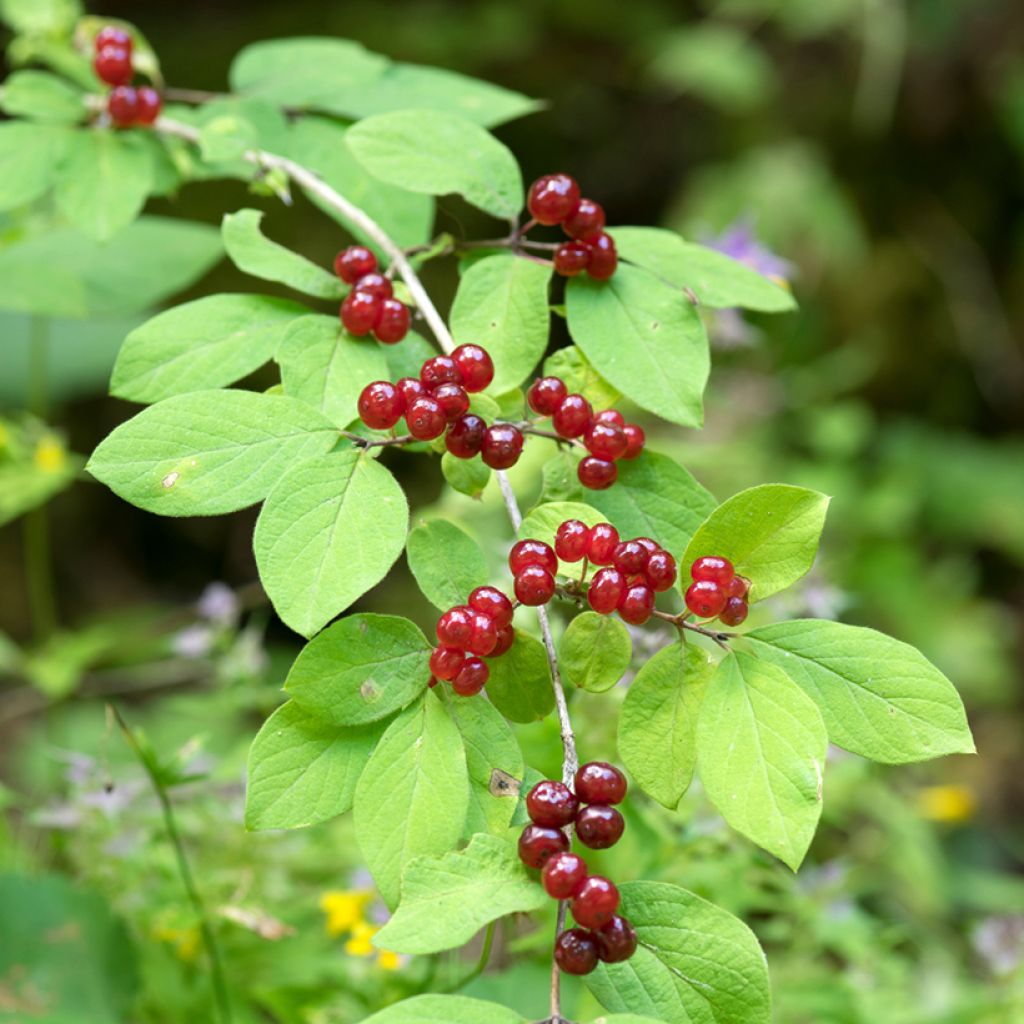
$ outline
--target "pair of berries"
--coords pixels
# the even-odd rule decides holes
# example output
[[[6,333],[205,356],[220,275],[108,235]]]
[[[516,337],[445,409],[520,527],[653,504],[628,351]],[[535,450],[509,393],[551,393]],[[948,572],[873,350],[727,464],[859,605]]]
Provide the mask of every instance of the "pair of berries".
[[[739,626],[748,616],[748,595],[751,584],[749,580],[736,574],[733,565],[728,559],[718,556],[704,556],[694,561],[690,569],[693,582],[686,591],[685,602],[688,609],[699,618],[710,619],[717,618],[727,626]]]
[[[397,344],[407,335],[410,323],[409,307],[393,296],[393,285],[389,278],[378,272],[378,263],[375,254],[366,247],[355,245],[339,252],[334,261],[334,271],[341,280],[354,286],[340,306],[340,319],[347,332],[354,336],[364,336],[372,332],[377,340],[385,344]]]
[[[535,221],[546,226],[560,224],[570,240],[557,248],[554,257],[554,268],[562,276],[575,276],[585,271],[594,279],[603,280],[610,278],[616,270],[618,260],[614,239],[604,231],[605,217],[603,208],[595,201],[581,197],[579,186],[571,176],[561,173],[542,176],[532,184],[527,199],[528,210]]]
[[[622,815],[613,807],[624,799],[627,787],[626,778],[613,765],[593,761],[579,768],[574,779],[575,792],[563,783],[547,779],[535,785],[526,798],[526,809],[532,823],[525,828],[519,840],[519,857],[529,867],[541,869],[541,880],[546,892],[557,900],[568,900],[572,916],[581,927],[570,929],[557,937],[554,956],[561,969],[572,974],[589,974],[600,960],[611,963],[628,959],[636,949],[636,935],[628,921],[617,914],[620,898],[616,886],[605,877],[590,875],[584,859],[569,851],[569,840],[563,829],[573,824],[580,842],[593,849],[605,849],[620,839],[624,826]]]
[[[512,623],[514,608],[508,597],[494,587],[482,586],[471,592],[466,605],[458,605],[445,612],[438,621],[436,631],[439,644],[431,653],[429,664],[432,675],[431,686],[438,679],[450,682],[455,693],[461,696],[471,696],[481,692],[489,677],[489,667],[483,659],[499,657],[507,652],[515,641]]]
[[[514,593],[519,602],[528,606],[537,606],[545,604],[553,597],[556,589],[556,575],[558,567],[558,558],[552,547],[541,541],[526,538],[514,544],[508,556],[508,562],[514,578]]]
[[[149,86],[134,88],[130,84],[134,75],[132,55],[133,44],[130,32],[115,26],[106,26],[96,35],[93,67],[100,80],[114,87],[108,96],[107,111],[113,123],[122,128],[143,125],[152,125],[159,115],[162,107],[162,100],[158,91]]]
[[[577,471],[580,482],[587,488],[598,490],[610,487],[617,478],[616,461],[620,459],[634,459],[642,452],[646,436],[640,426],[626,422],[621,413],[613,408],[595,414],[589,401],[578,393],[569,394],[564,380],[554,376],[541,378],[533,382],[527,393],[527,400],[531,409],[539,415],[552,417],[553,428],[559,436],[568,440],[579,438],[589,453],[579,464]]]

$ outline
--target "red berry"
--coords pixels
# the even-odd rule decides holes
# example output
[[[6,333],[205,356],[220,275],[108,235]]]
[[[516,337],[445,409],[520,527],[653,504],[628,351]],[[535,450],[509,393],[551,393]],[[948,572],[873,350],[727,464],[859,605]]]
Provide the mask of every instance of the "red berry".
[[[484,419],[469,412],[455,420],[448,429],[445,440],[447,450],[456,457],[466,459],[471,458],[479,453],[482,447],[487,428]]]
[[[558,560],[554,550],[544,542],[532,539],[525,539],[514,544],[508,556],[508,563],[513,575],[519,575],[524,568],[533,565],[539,565],[553,575],[558,571]]]
[[[499,423],[488,428],[484,437],[481,453],[482,461],[492,469],[501,470],[509,468],[517,462],[522,451],[524,440],[523,435],[519,429],[511,424]]]
[[[637,938],[635,930],[627,919],[615,914],[608,923],[593,932],[593,936],[597,945],[600,960],[606,963],[617,963],[630,959],[637,949]]]
[[[414,400],[407,408],[405,415],[408,432],[418,440],[431,440],[440,436],[445,431],[447,420],[443,408],[435,398],[429,395],[425,395]]]
[[[649,557],[662,550],[658,544],[653,539],[646,537],[635,538],[637,543],[644,547],[647,552]]]
[[[677,568],[675,560],[667,551],[659,550],[650,556],[645,571],[646,576],[655,592],[662,592],[668,590],[673,584],[677,576]]]
[[[579,806],[576,796],[569,787],[560,782],[549,780],[538,782],[526,796],[526,811],[534,824],[552,828],[560,828],[571,824],[575,819]]]
[[[430,657],[429,666],[433,675],[439,679],[447,681],[453,680],[461,668],[465,659],[465,654],[460,648],[444,646],[436,647]]]
[[[519,858],[529,867],[541,869],[548,859],[557,854],[569,851],[569,840],[562,830],[533,825],[529,825],[523,830],[518,843]]]
[[[570,902],[570,909],[576,921],[582,926],[593,929],[599,928],[609,923],[617,911],[620,900],[619,892],[614,884],[602,876],[590,875],[577,889]]]
[[[571,394],[566,396],[553,414],[553,425],[555,430],[562,438],[575,438],[583,434],[589,425],[592,417],[592,409],[590,404],[581,394]]]
[[[348,247],[337,254],[334,261],[334,271],[339,278],[349,284],[353,284],[362,277],[377,270],[378,264],[376,256],[372,251],[364,246],[356,245]]]
[[[655,601],[654,591],[645,583],[634,583],[627,587],[620,598],[618,606],[619,615],[625,621],[634,625],[639,625],[647,621],[653,612]]]
[[[119,26],[109,25],[100,29],[94,40],[94,49],[98,52],[106,46],[120,46],[131,50],[133,43],[130,33]]]
[[[625,429],[626,424],[622,413],[615,409],[608,409],[594,414],[594,422],[617,426],[621,429]]]
[[[613,461],[622,457],[627,449],[628,443],[624,429],[615,424],[593,421],[587,429],[583,437],[584,446],[593,455],[605,460]]]
[[[577,470],[578,478],[583,486],[589,489],[600,490],[606,489],[614,484],[617,478],[617,468],[614,462],[588,455],[579,462]]]
[[[650,551],[640,540],[622,541],[615,547],[612,557],[612,565],[628,576],[641,575],[645,570],[650,557]]]
[[[132,86],[122,85],[113,89],[108,96],[107,109],[113,123],[118,127],[130,127],[135,123],[138,115],[138,93]]]
[[[727,585],[734,576],[734,567],[728,559],[717,556],[705,556],[695,560],[691,567],[691,577],[698,581],[702,580],[715,582],[723,587]]]
[[[558,377],[545,377],[534,381],[527,393],[527,400],[531,409],[538,414],[544,416],[552,416],[567,396],[567,388],[564,382]]]
[[[469,595],[468,604],[470,608],[488,615],[493,619],[495,625],[499,630],[511,624],[514,610],[511,602],[507,596],[499,590],[490,586],[481,586],[473,590]]]
[[[560,223],[575,211],[580,199],[579,187],[573,178],[563,173],[557,173],[539,178],[531,185],[528,196],[527,204],[530,215],[539,223],[548,226]]]
[[[404,377],[397,381],[396,386],[401,393],[407,406],[409,405],[417,398],[427,394],[427,390],[418,378]]]
[[[432,394],[434,398],[440,405],[449,424],[463,416],[469,410],[469,397],[462,385],[451,383],[440,385],[433,390]]]
[[[578,798],[583,803],[613,805],[623,802],[627,791],[627,780],[621,771],[612,764],[605,762],[591,762],[581,766],[576,772],[574,783]]]
[[[389,429],[395,425],[401,417],[405,409],[405,403],[401,393],[396,386],[386,381],[377,381],[366,386],[360,394],[357,405],[359,415],[364,424],[372,429]]]
[[[137,103],[136,124],[146,126],[153,125],[162,111],[162,97],[157,90],[149,86],[142,86],[137,91]]]
[[[626,579],[619,570],[612,568],[602,568],[596,573],[590,583],[587,596],[591,608],[597,613],[607,615],[615,611],[626,586]]]
[[[528,565],[519,572],[514,578],[514,591],[517,599],[523,604],[529,606],[537,606],[545,604],[550,600],[554,593],[556,585],[554,577],[548,570],[539,565]]]
[[[578,520],[566,520],[556,530],[554,549],[558,558],[567,562],[577,562],[585,558],[590,530],[585,524]]]
[[[602,233],[587,241],[591,248],[591,257],[586,271],[592,279],[603,280],[610,278],[614,273],[617,267],[618,258],[614,242],[610,235]]]
[[[614,551],[620,540],[619,532],[609,523],[600,523],[591,528],[588,539],[587,554],[589,561],[597,565],[611,565]]]
[[[725,609],[726,598],[722,585],[712,580],[696,580],[687,590],[685,596],[685,602],[688,609],[700,618],[715,618]]]
[[[436,628],[436,635],[441,644],[461,649],[465,649],[471,638],[473,629],[472,610],[465,606],[456,606],[445,612],[438,621]]]
[[[462,374],[465,389],[472,394],[483,390],[492,382],[494,375],[494,367],[491,358],[485,349],[475,344],[465,344],[457,347],[452,354],[452,358]]]
[[[498,633],[497,642],[489,657],[494,658],[498,657],[506,653],[510,649],[514,642],[515,638],[515,632],[513,626],[510,625],[499,628]]]
[[[560,900],[569,898],[587,877],[588,871],[585,861],[579,856],[570,852],[556,854],[549,859],[542,870],[541,880],[546,892],[554,898]]]
[[[451,357],[446,355],[439,355],[426,360],[421,367],[420,378],[426,388],[433,389],[447,383],[463,384],[462,373]]]
[[[613,807],[601,804],[592,804],[579,811],[576,818],[576,831],[579,842],[592,849],[606,849],[616,844],[624,831],[625,824],[621,813]]]
[[[605,225],[605,214],[603,208],[595,201],[585,198],[581,198],[574,212],[562,222],[563,231],[572,239],[590,239],[602,232]]]
[[[623,459],[628,460],[637,458],[641,453],[644,447],[645,441],[645,434],[643,430],[639,425],[633,424],[628,424],[623,428],[627,439],[627,446],[626,450],[622,456]]]
[[[348,294],[341,304],[340,313],[341,322],[348,333],[357,336],[364,336],[372,330],[377,322],[380,311],[382,299],[367,292],[355,290]]]
[[[488,614],[484,612],[473,610],[471,618],[472,622],[472,633],[466,648],[471,654],[483,657],[491,654],[497,642],[497,627],[493,618]]]
[[[554,951],[554,959],[561,970],[567,974],[580,976],[589,974],[596,968],[598,961],[598,950],[596,940],[590,932],[581,928],[572,928],[561,933],[556,940]]]
[[[479,656],[466,657],[459,671],[452,681],[453,692],[461,696],[471,696],[480,692],[488,680],[489,674],[489,667]]]
[[[408,332],[410,321],[409,309],[400,301],[394,298],[386,298],[381,301],[378,318],[373,332],[377,340],[385,344],[395,344],[403,339]]]
[[[751,585],[751,581],[745,577],[736,574],[728,583],[726,587],[726,593],[727,597],[739,597],[746,598],[749,592]]]
[[[93,66],[98,77],[104,82],[112,86],[127,85],[134,76],[130,46],[113,44],[104,46],[96,52]]]
[[[382,300],[393,297],[393,286],[391,280],[375,271],[360,276],[355,283],[355,290],[370,294]]]
[[[738,626],[746,619],[749,611],[749,607],[746,599],[742,597],[734,597],[727,598],[724,609],[719,615],[720,621],[726,625],[731,626]]]
[[[586,270],[591,257],[591,248],[585,243],[574,241],[561,244],[554,253],[553,261],[555,272],[562,276],[574,277]]]

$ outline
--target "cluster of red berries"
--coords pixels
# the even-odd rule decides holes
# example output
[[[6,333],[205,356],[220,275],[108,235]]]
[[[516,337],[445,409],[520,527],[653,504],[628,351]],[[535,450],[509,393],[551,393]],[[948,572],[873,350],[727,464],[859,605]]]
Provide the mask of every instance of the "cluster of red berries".
[[[93,65],[96,74],[105,83],[113,86],[107,101],[107,111],[113,123],[119,128],[153,124],[159,115],[162,107],[162,100],[158,91],[148,85],[136,88],[131,85],[134,74],[132,55],[133,45],[131,36],[126,30],[113,26],[106,26],[99,31],[95,39],[95,49]]]
[[[431,687],[438,679],[450,682],[455,693],[461,696],[471,696],[481,692],[489,677],[489,669],[484,657],[496,658],[506,653],[514,642],[513,605],[507,596],[494,587],[482,586],[472,591],[466,604],[453,607],[441,616],[435,629],[439,644],[430,655]]]
[[[602,280],[610,278],[616,269],[618,260],[615,244],[611,236],[604,232],[605,216],[603,208],[593,200],[582,198],[577,182],[569,175],[558,173],[541,177],[534,182],[529,190],[527,202],[529,213],[536,222],[548,226],[560,224],[570,240],[558,247],[554,255],[554,266],[557,273],[570,278],[585,271],[593,279]]]
[[[568,440],[581,438],[584,446],[590,454],[582,459],[577,470],[579,480],[586,488],[598,490],[610,487],[617,478],[616,461],[620,459],[634,459],[642,452],[645,442],[645,433],[639,425],[627,423],[621,413],[613,408],[595,414],[589,401],[578,393],[570,394],[562,378],[551,376],[535,380],[526,394],[529,407],[538,415],[551,417],[554,430],[559,436]]]
[[[410,323],[409,307],[393,296],[392,280],[378,272],[377,256],[365,246],[354,245],[339,252],[334,261],[334,271],[341,280],[354,286],[340,307],[340,319],[347,332],[355,336],[364,336],[372,332],[377,340],[385,344],[396,344],[406,336]]]
[[[744,577],[736,574],[733,565],[728,559],[718,556],[705,556],[695,560],[691,568],[691,576],[694,581],[686,591],[685,600],[687,608],[699,618],[712,619],[717,618],[726,625],[737,626],[748,617],[748,594],[752,583]]]
[[[591,849],[606,849],[616,844],[624,831],[624,820],[615,806],[625,798],[627,782],[620,770],[605,762],[591,762],[580,767],[574,778],[574,790],[560,782],[549,780],[538,782],[526,797],[526,809],[531,822],[522,832],[518,845],[519,858],[529,867],[541,870],[541,880],[546,892],[557,900],[569,900],[569,908],[579,927],[568,929],[557,937],[554,954],[559,967],[568,974],[583,975],[592,972],[600,960],[610,964],[630,959],[637,946],[636,933],[627,919],[617,914],[620,899],[617,887],[605,877],[590,874],[583,858],[571,852],[565,828],[572,825],[580,842]]]

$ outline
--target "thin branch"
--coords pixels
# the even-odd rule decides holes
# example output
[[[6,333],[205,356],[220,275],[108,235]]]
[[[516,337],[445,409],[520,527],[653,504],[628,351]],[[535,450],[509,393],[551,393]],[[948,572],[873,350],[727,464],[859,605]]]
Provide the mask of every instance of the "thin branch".
[[[341,430],[340,434],[362,449],[368,449],[377,447],[400,446],[416,442],[416,438],[410,434],[400,435],[379,439],[369,438],[349,431]]]
[[[733,632],[714,630],[686,620],[685,613],[674,615],[655,609],[652,614],[658,618],[671,623],[681,630],[688,630],[704,636],[712,640],[720,647],[725,650],[729,651],[728,641],[740,635]]]

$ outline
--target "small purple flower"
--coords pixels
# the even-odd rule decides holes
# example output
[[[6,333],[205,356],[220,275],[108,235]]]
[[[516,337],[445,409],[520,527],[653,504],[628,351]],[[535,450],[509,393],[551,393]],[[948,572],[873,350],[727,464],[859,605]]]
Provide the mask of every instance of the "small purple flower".
[[[182,629],[171,638],[171,647],[175,654],[187,658],[202,658],[210,652],[214,639],[212,630],[208,626],[196,624]]]
[[[767,278],[789,280],[793,275],[795,269],[792,263],[775,254],[758,242],[754,233],[752,220],[744,216],[729,226],[716,238],[707,240],[704,244],[746,265]]]
[[[230,626],[236,622],[239,614],[239,602],[233,590],[225,584],[220,582],[215,582],[208,585],[201,595],[197,604],[197,611],[201,617],[217,625],[224,626]]]

